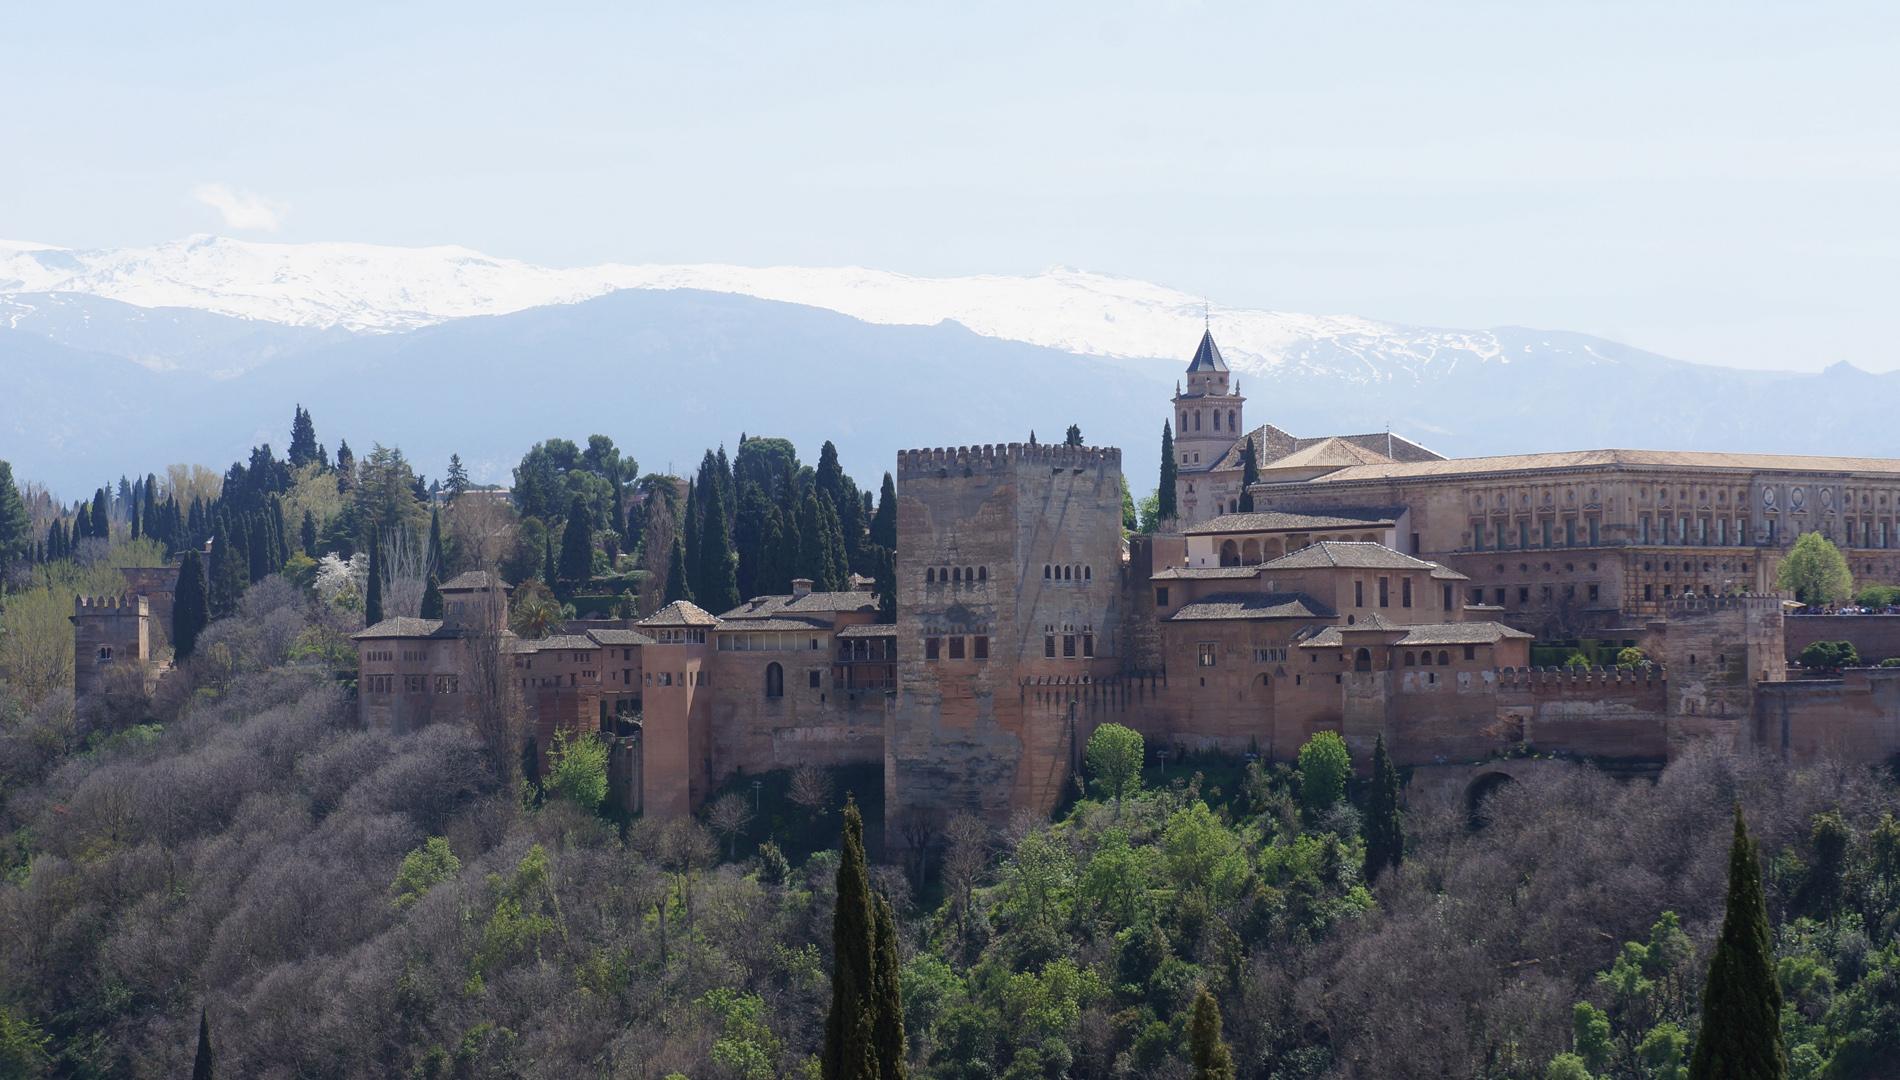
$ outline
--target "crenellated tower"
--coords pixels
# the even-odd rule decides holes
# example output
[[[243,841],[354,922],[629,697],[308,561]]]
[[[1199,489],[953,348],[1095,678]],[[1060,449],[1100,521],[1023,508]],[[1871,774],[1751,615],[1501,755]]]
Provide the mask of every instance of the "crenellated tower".
[[[1202,477],[1220,463],[1245,429],[1244,400],[1237,383],[1230,384],[1231,374],[1209,329],[1205,331],[1185,374],[1185,389],[1179,382],[1172,401],[1177,477],[1176,501],[1180,523],[1186,526],[1213,515]]]

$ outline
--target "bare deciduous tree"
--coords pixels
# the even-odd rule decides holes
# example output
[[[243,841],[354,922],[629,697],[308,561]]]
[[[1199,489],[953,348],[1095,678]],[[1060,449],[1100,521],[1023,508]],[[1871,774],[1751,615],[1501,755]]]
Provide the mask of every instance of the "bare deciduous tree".
[[[833,798],[833,784],[830,776],[824,769],[808,764],[801,764],[793,771],[788,790],[788,799],[815,816],[821,814],[829,808]]]
[[[714,832],[725,838],[727,845],[727,858],[732,860],[737,839],[750,826],[754,812],[749,800],[739,792],[729,792],[713,802],[706,811],[706,821]]]
[[[382,603],[385,617],[418,617],[429,577],[428,554],[423,543],[413,531],[408,529],[394,529],[381,540],[382,566]]]
[[[523,713],[512,675],[511,637],[506,631],[507,607],[504,593],[497,587],[481,592],[479,625],[465,641],[469,659],[467,687],[469,720],[483,746],[492,773],[504,791],[513,791],[520,774]],[[498,572],[492,567],[488,570],[492,581],[499,582]]]

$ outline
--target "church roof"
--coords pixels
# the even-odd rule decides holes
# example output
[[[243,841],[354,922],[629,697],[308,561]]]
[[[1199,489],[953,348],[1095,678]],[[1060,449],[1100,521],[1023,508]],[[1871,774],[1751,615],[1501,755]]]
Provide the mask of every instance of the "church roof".
[[[1391,463],[1393,459],[1375,451],[1338,437],[1328,437],[1318,442],[1260,466],[1262,471],[1301,468],[1341,468],[1351,466]]]
[[[636,622],[637,626],[671,627],[686,626],[714,626],[720,620],[688,600],[677,600]]]
[[[1188,374],[1215,372],[1225,372],[1229,370],[1211,334],[1211,330],[1205,330],[1193,358],[1187,370]]]

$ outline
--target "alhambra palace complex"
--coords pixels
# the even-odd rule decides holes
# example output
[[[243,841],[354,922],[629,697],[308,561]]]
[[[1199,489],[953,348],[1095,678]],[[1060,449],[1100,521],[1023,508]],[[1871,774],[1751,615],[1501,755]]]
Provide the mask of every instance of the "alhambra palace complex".
[[[1817,637],[1854,639],[1868,660],[1900,655],[1900,616],[1787,617],[1773,587],[1777,562],[1798,535],[1816,530],[1843,548],[1857,579],[1900,582],[1900,460],[1609,450],[1449,459],[1390,433],[1308,438],[1245,422],[1245,402],[1210,333],[1203,337],[1172,403],[1179,517],[1158,534],[1123,537],[1119,450],[1018,444],[911,450],[898,453],[897,622],[880,625],[870,591],[763,596],[716,615],[681,601],[632,622],[571,624],[563,636],[519,641],[505,631],[505,585],[477,571],[444,583],[445,620],[389,619],[359,633],[358,711],[364,725],[405,730],[472,711],[482,643],[497,650],[542,753],[559,727],[609,733],[615,800],[644,814],[686,815],[732,777],[795,766],[883,763],[888,838],[968,808],[1000,821],[1016,810],[1048,811],[1071,789],[1090,730],[1109,721],[1139,729],[1154,747],[1224,751],[1286,761],[1316,731],[1340,731],[1363,768],[1380,733],[1413,776],[1465,783],[1527,751],[1651,769],[1699,740],[1768,750],[1794,762],[1824,755],[1875,762],[1900,752],[1900,669],[1854,669],[1835,679],[1788,679],[1788,656]],[[138,579],[132,600],[80,602],[78,693],[98,686],[100,659],[147,657],[146,623],[170,602],[167,583]],[[1656,666],[1626,671],[1532,669],[1532,637],[1635,644]],[[1258,466],[1252,512],[1240,512],[1247,444]]]

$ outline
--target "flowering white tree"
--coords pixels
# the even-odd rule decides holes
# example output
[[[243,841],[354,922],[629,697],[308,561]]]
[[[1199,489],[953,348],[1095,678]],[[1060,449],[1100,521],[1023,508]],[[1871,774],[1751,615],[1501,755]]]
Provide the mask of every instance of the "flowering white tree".
[[[333,606],[351,607],[360,605],[367,588],[368,572],[368,558],[360,552],[346,561],[333,552],[324,555],[320,558],[313,587],[322,601]]]

